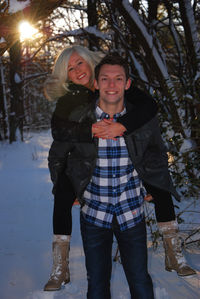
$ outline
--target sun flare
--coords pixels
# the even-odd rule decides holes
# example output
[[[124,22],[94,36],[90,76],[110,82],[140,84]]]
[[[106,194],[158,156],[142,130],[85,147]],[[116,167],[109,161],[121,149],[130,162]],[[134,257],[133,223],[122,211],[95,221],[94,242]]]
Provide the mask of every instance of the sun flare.
[[[24,21],[19,24],[20,40],[23,41],[26,39],[33,39],[36,33],[38,33],[38,30],[32,26],[29,22],[25,21]]]

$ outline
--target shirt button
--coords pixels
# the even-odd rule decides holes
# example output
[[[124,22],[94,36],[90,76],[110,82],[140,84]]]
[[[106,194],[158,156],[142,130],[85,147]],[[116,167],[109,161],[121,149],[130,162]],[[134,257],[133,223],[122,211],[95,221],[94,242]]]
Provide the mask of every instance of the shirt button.
[[[114,189],[113,192],[116,192],[116,189]]]
[[[114,175],[113,173],[113,177],[116,177],[115,173]]]

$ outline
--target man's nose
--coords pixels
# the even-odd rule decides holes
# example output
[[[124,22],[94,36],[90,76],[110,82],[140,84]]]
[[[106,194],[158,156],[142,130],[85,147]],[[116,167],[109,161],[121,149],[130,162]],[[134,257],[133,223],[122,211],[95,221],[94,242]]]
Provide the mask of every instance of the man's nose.
[[[115,85],[115,80],[114,79],[110,79],[109,81],[109,85],[110,87],[114,87]]]

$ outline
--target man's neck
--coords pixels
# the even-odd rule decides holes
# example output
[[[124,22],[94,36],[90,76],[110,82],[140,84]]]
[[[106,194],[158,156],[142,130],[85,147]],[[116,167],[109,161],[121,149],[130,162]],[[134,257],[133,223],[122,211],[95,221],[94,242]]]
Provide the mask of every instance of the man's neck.
[[[109,118],[113,118],[114,115],[118,113],[121,113],[123,111],[124,107],[124,103],[114,104],[113,105],[111,104],[107,105],[104,103],[100,101],[99,101],[98,105],[102,110],[102,111],[106,113],[111,117]]]

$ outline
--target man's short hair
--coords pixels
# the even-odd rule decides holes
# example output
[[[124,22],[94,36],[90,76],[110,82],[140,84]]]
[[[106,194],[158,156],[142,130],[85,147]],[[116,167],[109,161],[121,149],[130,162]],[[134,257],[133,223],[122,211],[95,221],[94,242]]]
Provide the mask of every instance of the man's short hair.
[[[125,59],[121,57],[117,52],[106,55],[102,60],[101,60],[99,64],[96,65],[95,70],[95,78],[98,82],[99,73],[102,66],[106,64],[113,65],[119,65],[123,67],[125,72],[126,78],[127,81],[129,77],[129,68],[128,64],[125,60]]]

